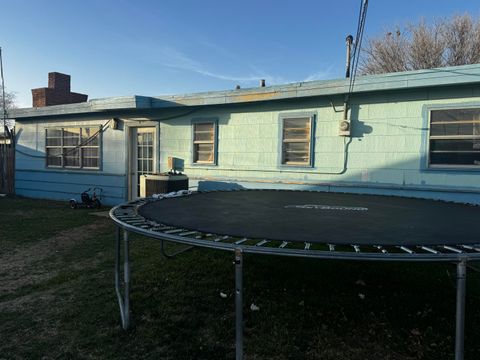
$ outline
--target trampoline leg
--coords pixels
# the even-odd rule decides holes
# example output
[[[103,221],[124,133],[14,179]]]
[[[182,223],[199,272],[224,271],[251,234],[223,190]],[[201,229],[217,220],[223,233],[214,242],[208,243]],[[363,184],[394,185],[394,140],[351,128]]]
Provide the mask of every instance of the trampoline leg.
[[[235,249],[235,262],[234,260],[235,268],[235,319],[236,329],[235,352],[235,356],[236,360],[243,360],[243,255],[241,249]]]
[[[465,316],[465,303],[466,281],[466,260],[464,259],[457,264],[457,283],[456,306],[456,326],[455,349],[455,360],[464,360],[464,338]]]
[[[121,292],[120,276],[120,250],[121,246],[120,233],[120,229],[118,226],[116,229],[116,238],[115,261],[115,288],[120,309],[120,313],[122,325],[123,330],[128,330],[130,323],[130,309],[129,311],[130,303],[129,295],[130,285],[130,276],[129,253],[129,245],[128,232],[124,230],[123,236],[124,238],[124,297]]]
[[[164,246],[165,241],[163,240],[161,240],[161,251],[163,255],[164,256],[169,259],[176,257],[176,256],[185,252],[193,248],[193,246],[189,246],[185,248],[181,249],[170,254],[167,253],[165,249],[165,244]]]

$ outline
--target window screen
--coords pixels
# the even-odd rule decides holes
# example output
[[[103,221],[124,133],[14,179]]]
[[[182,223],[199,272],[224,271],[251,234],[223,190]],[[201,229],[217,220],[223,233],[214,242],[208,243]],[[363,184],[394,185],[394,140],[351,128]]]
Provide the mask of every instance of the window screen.
[[[311,165],[311,135],[312,117],[300,117],[296,118],[283,118],[282,141],[282,164],[307,166]]]
[[[429,163],[433,166],[480,166],[480,109],[450,109],[446,110],[432,110],[430,116],[430,130]]]
[[[60,128],[46,129],[46,159],[47,167],[85,168],[90,169],[98,169],[100,165],[100,153],[99,149],[100,143],[99,136],[100,138],[99,128],[83,128],[72,127],[68,128]]]
[[[215,122],[209,122],[207,123],[197,123],[193,124],[193,162],[200,164],[215,164],[215,143],[216,139],[215,128]]]

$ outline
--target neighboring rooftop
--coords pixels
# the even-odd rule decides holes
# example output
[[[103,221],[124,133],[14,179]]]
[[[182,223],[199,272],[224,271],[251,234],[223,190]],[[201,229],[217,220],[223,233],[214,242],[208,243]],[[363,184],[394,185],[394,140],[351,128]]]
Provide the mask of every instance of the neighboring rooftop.
[[[273,86],[187,94],[155,97],[137,96],[114,97],[101,99],[94,99],[83,103],[32,108],[16,109],[10,112],[9,117],[16,119],[58,116],[91,113],[98,113],[122,110],[149,110],[182,107],[246,103],[321,96],[329,96],[340,95],[348,93],[350,79],[338,79],[334,80],[328,80],[304,82]],[[480,83],[480,64],[450,67],[364,76],[356,76],[353,93],[359,93],[457,85],[463,85]]]

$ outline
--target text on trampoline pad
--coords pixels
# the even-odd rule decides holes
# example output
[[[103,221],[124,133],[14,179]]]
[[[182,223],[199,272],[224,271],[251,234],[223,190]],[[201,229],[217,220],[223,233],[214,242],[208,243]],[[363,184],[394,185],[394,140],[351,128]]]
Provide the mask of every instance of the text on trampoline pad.
[[[287,205],[283,207],[286,208],[292,208],[307,209],[328,210],[352,211],[368,211],[368,208],[364,207],[356,207],[338,206],[322,205],[307,204],[303,205]]]

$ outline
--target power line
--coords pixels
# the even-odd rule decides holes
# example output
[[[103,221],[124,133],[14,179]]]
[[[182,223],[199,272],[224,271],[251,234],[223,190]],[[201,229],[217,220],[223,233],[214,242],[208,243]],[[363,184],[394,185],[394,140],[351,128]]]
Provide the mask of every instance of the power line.
[[[15,151],[25,156],[33,158],[39,158],[44,159],[48,157],[59,158],[60,158],[67,155],[72,153],[82,147],[90,143],[95,138],[105,131],[109,127],[108,123],[109,124],[111,120],[108,120],[107,122],[100,126],[99,130],[92,135],[90,137],[83,141],[81,143],[58,155],[53,155],[47,156],[46,154],[44,155],[39,155],[29,154],[20,150],[19,150],[15,146]]]
[[[96,137],[107,129],[111,120],[108,120],[105,124],[101,125],[100,129],[95,133],[87,139],[76,146],[61,154],[48,156],[49,157],[61,157],[72,153],[79,148],[86,145],[92,141]],[[181,114],[178,114],[162,118],[156,119],[154,121],[162,121],[174,119],[182,117],[187,116],[194,113],[200,110],[197,108]],[[23,155],[33,158],[39,158],[44,159],[48,157],[45,155],[39,155],[29,154],[20,150],[19,151],[16,147],[15,151]]]
[[[2,53],[2,49],[0,46],[0,72],[2,92],[2,114],[3,122],[2,120],[3,130],[3,135],[4,133],[2,144],[4,148],[2,152],[3,155],[1,171],[1,175],[2,183],[7,190],[7,183],[7,148],[6,125],[6,109],[5,88],[4,83],[3,64]]]
[[[360,3],[359,15],[356,35],[354,48],[352,54],[352,58],[351,62],[352,66],[352,73],[350,77],[348,96],[353,92],[354,85],[357,72],[359,59],[361,51],[361,46],[363,38],[366,19],[368,7],[368,0],[361,0]]]
[[[3,109],[2,114],[3,120],[4,130],[5,132],[6,122],[7,112],[6,108],[5,89],[4,83],[3,64],[2,53],[2,49],[0,46],[0,71],[1,77],[2,97],[2,107]]]

